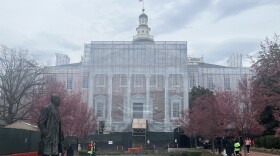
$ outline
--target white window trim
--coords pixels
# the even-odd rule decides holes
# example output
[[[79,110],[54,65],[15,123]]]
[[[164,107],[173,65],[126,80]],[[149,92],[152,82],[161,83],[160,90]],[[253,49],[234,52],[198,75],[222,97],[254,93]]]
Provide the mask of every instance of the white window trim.
[[[192,88],[197,86],[197,77],[195,75],[191,75],[189,76],[189,86],[191,90]],[[192,82],[191,82],[191,77],[193,77],[194,78],[194,83],[192,84]],[[193,86],[192,85],[193,85]]]
[[[231,90],[231,78],[229,77],[224,77],[224,90]],[[227,85],[226,80],[227,79],[229,79],[228,83],[229,87],[227,89],[226,83]]]
[[[180,116],[180,103],[178,102],[172,102],[172,118],[179,118]],[[179,108],[178,109],[178,116],[174,116],[175,114],[174,113],[175,109],[174,111],[174,105],[177,104]]]
[[[67,77],[66,85],[66,89],[69,91],[73,90],[73,77]],[[68,85],[69,83],[70,85],[69,86],[71,87],[68,87]],[[70,82],[71,82],[71,83],[70,84]]]
[[[125,75],[120,75],[120,86],[122,87],[126,87],[128,82],[128,77]],[[123,78],[126,79],[126,82],[123,86],[122,82]]]
[[[132,110],[131,113],[131,117],[133,117],[133,104],[136,103],[143,103],[143,118],[147,117],[146,116],[146,111],[145,113],[146,109],[146,101],[145,97],[139,94],[137,94],[131,97],[130,110]]]
[[[144,111],[145,107],[145,104],[141,102],[139,103],[133,103],[132,106],[132,110],[133,110],[132,114],[132,118],[134,118],[133,114],[134,116],[134,108],[135,104],[140,104],[142,107],[141,106],[142,110],[143,111],[135,111],[138,113],[142,113],[141,116],[142,114],[142,118],[139,119],[141,119],[145,118],[145,109]]]
[[[143,87],[144,78],[143,77],[141,74],[140,76],[139,75],[136,75],[134,76],[134,87]],[[141,84],[137,84],[137,78],[139,78],[141,80]],[[139,76],[139,77],[138,77]]]
[[[97,76],[97,87],[105,87],[106,81],[106,75],[104,74],[100,74],[98,75]],[[102,78],[103,78],[103,84],[101,84],[99,83]]]
[[[149,83],[150,87],[157,87],[158,85],[158,75],[152,75],[150,78],[150,82]],[[155,80],[155,84],[151,84],[152,79],[154,76]]]
[[[104,96],[97,96],[95,99],[95,114],[97,117],[97,104],[99,103],[103,103],[103,116],[99,117],[96,118],[101,119],[105,119],[105,111],[106,97]]]
[[[209,89],[210,90],[214,90],[215,88],[214,82],[214,78],[212,76],[208,76],[206,80],[208,90]],[[213,86],[211,86],[209,85],[209,81],[207,80],[209,80],[212,79],[211,85]]]
[[[50,77],[51,81],[56,82],[57,80],[57,74],[51,74]]]
[[[180,80],[180,75],[175,74],[171,76],[171,81],[172,87],[179,87],[181,83]],[[175,84],[174,81],[175,83],[178,79],[178,84]]]
[[[104,117],[104,113],[103,115],[104,111],[103,112],[104,108],[104,103],[102,102],[98,102],[97,101],[96,106],[97,104],[96,109],[97,110],[96,115],[99,119],[100,118]],[[100,109],[101,107],[101,111],[99,112],[99,108],[98,110],[99,106],[100,105],[101,105]],[[101,116],[98,115],[98,113],[100,113],[102,112]]]
[[[177,119],[181,117],[182,102],[182,98],[183,99],[181,96],[175,95],[171,97],[170,96],[171,102],[171,109],[172,107],[171,112],[171,119]],[[174,103],[178,103],[179,105],[179,117],[174,117],[173,114],[173,105]]]

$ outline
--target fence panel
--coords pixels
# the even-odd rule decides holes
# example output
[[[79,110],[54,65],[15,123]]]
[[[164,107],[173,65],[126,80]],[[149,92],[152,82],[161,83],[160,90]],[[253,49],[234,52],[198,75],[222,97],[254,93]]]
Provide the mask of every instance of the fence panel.
[[[40,141],[40,136],[39,132],[26,130],[16,129],[4,128],[0,128],[0,155],[12,154],[15,153],[22,153],[35,151],[37,150],[39,139]]]

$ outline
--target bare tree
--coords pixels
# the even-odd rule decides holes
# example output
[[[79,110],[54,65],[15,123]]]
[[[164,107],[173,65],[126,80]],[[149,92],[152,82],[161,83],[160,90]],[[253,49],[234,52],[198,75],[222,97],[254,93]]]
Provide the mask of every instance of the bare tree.
[[[31,56],[27,50],[17,49],[11,49],[7,47],[2,45],[0,48],[0,122],[5,125],[10,124],[16,121],[20,120],[24,120],[28,119],[31,102],[33,98],[33,94],[34,90],[38,88],[43,83],[42,78],[42,73],[44,69],[38,66],[36,59]]]

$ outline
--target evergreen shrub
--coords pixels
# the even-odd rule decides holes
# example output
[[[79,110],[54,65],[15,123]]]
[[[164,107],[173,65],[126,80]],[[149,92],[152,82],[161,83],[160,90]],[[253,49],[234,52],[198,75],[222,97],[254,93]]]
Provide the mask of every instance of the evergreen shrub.
[[[280,137],[275,136],[271,135],[269,135],[265,136],[259,137],[254,140],[255,142],[255,146],[259,148],[262,147],[268,149],[280,149]]]

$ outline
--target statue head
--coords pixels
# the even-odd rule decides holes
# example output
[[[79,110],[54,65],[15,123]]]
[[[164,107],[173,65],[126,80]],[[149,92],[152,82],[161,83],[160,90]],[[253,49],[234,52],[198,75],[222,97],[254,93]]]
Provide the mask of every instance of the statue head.
[[[60,105],[60,97],[56,94],[52,94],[51,97],[51,103],[57,107]]]

